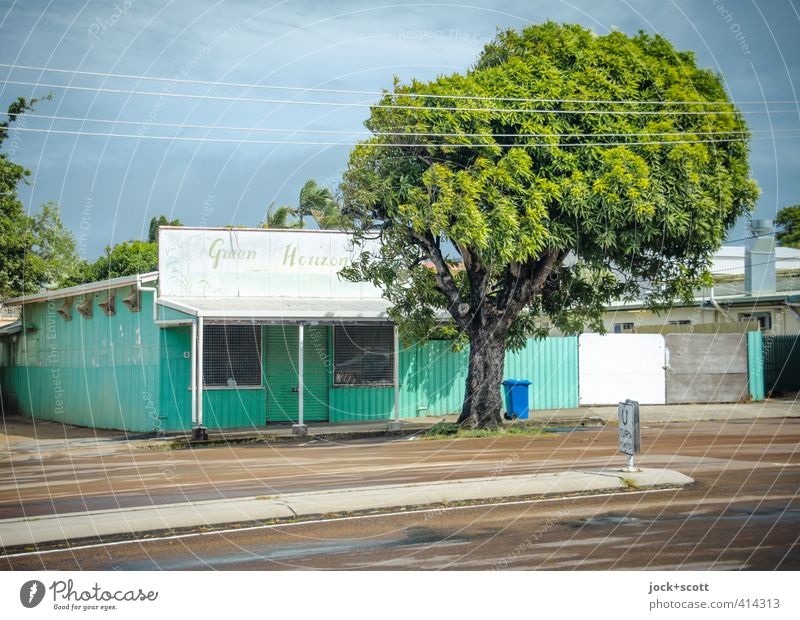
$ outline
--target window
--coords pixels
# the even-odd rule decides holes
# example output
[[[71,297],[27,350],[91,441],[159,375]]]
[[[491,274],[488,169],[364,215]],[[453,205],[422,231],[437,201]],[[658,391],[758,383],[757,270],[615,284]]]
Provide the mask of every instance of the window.
[[[765,331],[771,330],[772,326],[772,317],[771,312],[754,312],[752,313],[740,313],[739,318],[740,322],[748,322],[753,321],[758,323],[760,330]]]
[[[627,322],[623,323],[614,323],[614,333],[623,333],[632,332],[634,328],[634,324],[631,322]]]
[[[667,323],[672,326],[687,326],[692,325],[692,324],[691,320],[671,320]]]
[[[223,387],[260,386],[262,382],[261,349],[261,336],[260,327],[256,325],[206,325],[203,334],[203,385],[213,387]]]
[[[392,326],[335,326],[334,331],[334,385],[382,385],[393,384],[394,362],[394,335]]]

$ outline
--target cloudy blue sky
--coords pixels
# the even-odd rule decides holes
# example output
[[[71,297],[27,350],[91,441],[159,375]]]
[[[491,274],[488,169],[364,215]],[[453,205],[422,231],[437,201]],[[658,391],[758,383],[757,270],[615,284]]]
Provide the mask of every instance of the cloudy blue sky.
[[[518,1],[472,0],[467,4],[346,1],[168,1],[0,0],[0,64],[190,80],[377,91],[391,85],[393,77],[426,79],[467,68],[498,28],[519,28],[548,19],[585,24],[601,34],[615,27],[630,34],[640,29],[664,34],[680,48],[695,50],[700,64],[722,73],[733,100],[796,101],[800,83],[800,2],[789,0]],[[348,156],[346,147],[293,144],[242,144],[237,141],[348,141],[347,135],[210,130],[187,125],[293,130],[361,131],[368,108],[267,103],[264,99],[370,103],[375,97],[129,79],[0,67],[0,110],[17,96],[36,97],[52,92],[54,98],[37,106],[37,115],[76,118],[70,121],[28,117],[19,125],[24,129],[51,129],[67,132],[129,134],[141,139],[29,131],[12,132],[3,149],[33,172],[30,185],[21,192],[27,207],[33,211],[45,201],[57,201],[86,258],[96,257],[106,245],[142,236],[150,217],[163,213],[192,225],[258,225],[270,201],[293,203],[303,182],[310,177],[329,185],[337,184]],[[763,191],[756,215],[770,218],[780,207],[800,202],[800,157],[797,137],[787,137],[786,130],[800,129],[800,107],[793,103],[768,104],[773,112],[747,115],[757,137],[752,146],[752,171]],[[152,136],[210,138],[204,141],[156,139]],[[159,97],[158,93],[201,95],[205,98]],[[744,229],[741,223],[728,238],[741,237]],[[765,111],[767,106],[751,105],[747,109]],[[84,120],[124,121],[113,124]]]

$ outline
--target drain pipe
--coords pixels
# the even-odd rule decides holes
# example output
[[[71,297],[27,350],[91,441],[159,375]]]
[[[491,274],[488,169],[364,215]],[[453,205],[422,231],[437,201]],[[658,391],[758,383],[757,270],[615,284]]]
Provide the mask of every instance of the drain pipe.
[[[800,303],[796,302],[792,302],[788,301],[783,302],[799,321],[800,319],[800,311],[797,310],[800,308]]]
[[[710,290],[710,302],[714,308],[722,314],[726,318],[731,322],[735,322],[732,318],[719,304],[716,300],[714,296],[714,287],[712,286]]]

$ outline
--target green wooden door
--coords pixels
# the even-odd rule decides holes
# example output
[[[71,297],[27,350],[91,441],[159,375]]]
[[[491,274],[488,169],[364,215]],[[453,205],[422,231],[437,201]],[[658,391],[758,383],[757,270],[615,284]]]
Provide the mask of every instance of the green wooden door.
[[[266,326],[265,331],[265,368],[267,399],[267,422],[298,422],[298,394],[296,390],[298,385],[298,328],[294,326]],[[329,373],[328,366],[328,327],[306,326],[304,330],[304,421],[328,421],[328,396]]]

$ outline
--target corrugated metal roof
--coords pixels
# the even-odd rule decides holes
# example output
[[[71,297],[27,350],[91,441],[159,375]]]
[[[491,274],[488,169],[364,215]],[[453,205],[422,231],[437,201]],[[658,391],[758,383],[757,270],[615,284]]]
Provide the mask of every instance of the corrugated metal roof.
[[[118,277],[55,290],[47,291],[41,293],[7,299],[1,303],[5,306],[13,306],[36,302],[68,297],[134,284],[138,281],[143,282],[151,282],[158,279],[158,272],[150,272],[145,274]]]
[[[388,309],[392,306],[387,300],[365,299],[293,298],[269,297],[243,297],[231,298],[209,297],[169,297],[159,299],[159,304],[211,319],[230,319],[281,320],[297,321],[302,320],[324,321],[351,320],[389,320]]]

